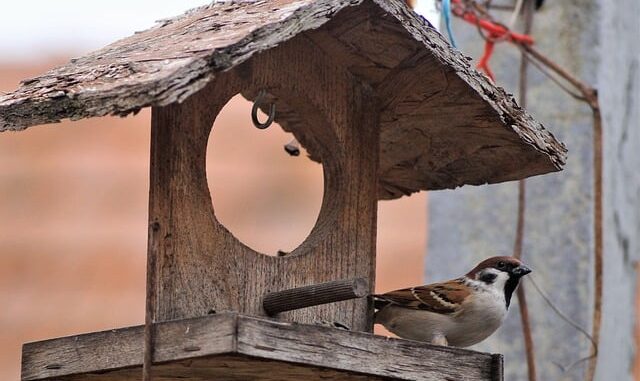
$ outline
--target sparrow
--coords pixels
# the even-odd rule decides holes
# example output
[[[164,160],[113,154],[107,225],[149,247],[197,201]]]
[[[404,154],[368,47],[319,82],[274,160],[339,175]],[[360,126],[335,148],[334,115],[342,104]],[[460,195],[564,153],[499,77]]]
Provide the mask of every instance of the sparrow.
[[[465,275],[459,278],[443,282],[392,291],[384,294],[374,295],[375,322],[382,325],[391,332],[402,338],[427,342],[438,345],[449,345],[457,347],[467,347],[481,342],[497,330],[503,322],[509,307],[512,295],[522,277],[532,271],[515,258],[507,256],[498,256],[489,258],[481,262]]]

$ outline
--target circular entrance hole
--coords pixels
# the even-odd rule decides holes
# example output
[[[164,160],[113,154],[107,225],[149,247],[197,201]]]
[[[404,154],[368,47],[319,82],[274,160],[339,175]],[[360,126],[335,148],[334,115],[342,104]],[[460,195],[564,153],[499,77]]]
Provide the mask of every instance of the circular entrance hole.
[[[321,207],[324,187],[322,165],[307,159],[303,147],[299,156],[294,157],[285,152],[284,145],[293,140],[293,135],[286,132],[275,122],[265,130],[255,128],[251,120],[252,103],[246,100],[240,95],[236,95],[225,106],[216,118],[209,138],[207,150],[207,179],[216,218],[239,240],[256,251],[269,255],[276,255],[280,251],[287,253],[292,251],[306,239],[316,223]],[[265,121],[267,116],[259,112],[259,121]]]

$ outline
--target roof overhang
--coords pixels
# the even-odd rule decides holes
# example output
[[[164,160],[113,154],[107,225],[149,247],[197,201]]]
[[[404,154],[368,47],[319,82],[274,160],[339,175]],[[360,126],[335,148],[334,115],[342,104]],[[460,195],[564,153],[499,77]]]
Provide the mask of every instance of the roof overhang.
[[[0,97],[0,131],[21,130],[34,125],[106,115],[128,115],[148,106],[163,106],[184,100],[216,79],[217,73],[236,67],[253,56],[300,35],[311,40],[333,57],[357,78],[371,86],[379,99],[380,111],[380,178],[379,199],[392,199],[418,191],[453,188],[467,184],[476,185],[514,180],[560,170],[566,159],[566,148],[520,107],[509,94],[471,67],[469,59],[451,47],[436,30],[399,0],[270,0],[216,2],[164,21],[152,28],[116,42],[36,78],[23,81],[16,91]],[[286,130],[289,122],[284,114],[278,120]]]

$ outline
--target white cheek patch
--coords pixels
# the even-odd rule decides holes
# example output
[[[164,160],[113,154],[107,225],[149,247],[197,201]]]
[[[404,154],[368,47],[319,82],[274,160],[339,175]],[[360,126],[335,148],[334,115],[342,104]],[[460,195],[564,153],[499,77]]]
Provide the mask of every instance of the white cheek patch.
[[[498,272],[497,277],[493,284],[493,286],[501,290],[504,290],[505,285],[508,280],[509,280],[509,274],[505,272],[499,271]]]

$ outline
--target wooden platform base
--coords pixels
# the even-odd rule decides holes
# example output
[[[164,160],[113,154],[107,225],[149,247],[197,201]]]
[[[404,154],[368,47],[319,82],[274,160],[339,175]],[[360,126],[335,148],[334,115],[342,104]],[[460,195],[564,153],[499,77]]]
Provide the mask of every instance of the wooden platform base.
[[[197,318],[157,323],[153,373],[155,380],[266,380],[455,380],[502,380],[502,356],[446,347],[440,347],[412,341],[387,338],[359,332],[352,332],[326,327],[282,322],[245,316],[233,313],[226,313]],[[143,348],[143,326],[131,327],[25,344],[23,348],[22,380],[107,380],[111,381],[140,380]]]

